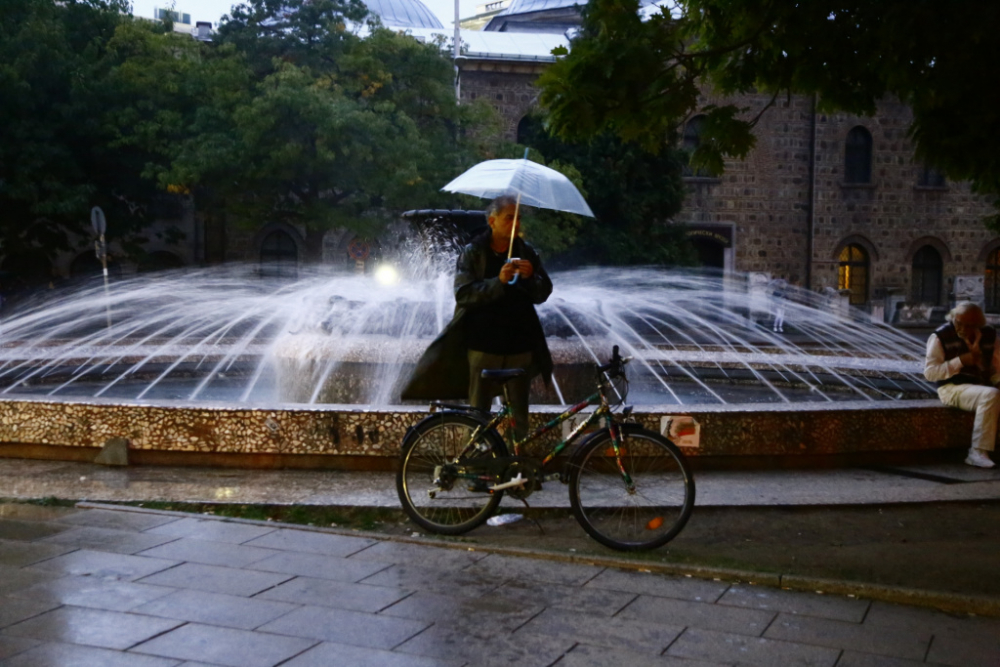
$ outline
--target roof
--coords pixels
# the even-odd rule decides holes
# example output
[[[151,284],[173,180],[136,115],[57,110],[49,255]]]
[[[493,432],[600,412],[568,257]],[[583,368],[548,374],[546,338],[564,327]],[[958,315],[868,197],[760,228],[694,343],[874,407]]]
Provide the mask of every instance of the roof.
[[[436,16],[419,0],[363,0],[365,4],[372,13],[379,15],[382,21],[387,27],[406,28],[444,28]]]
[[[462,56],[475,59],[506,60],[523,60],[552,62],[556,59],[550,52],[558,46],[568,46],[569,42],[565,35],[559,34],[535,33],[489,32],[470,30],[461,30],[460,36],[462,41]],[[445,30],[414,29],[406,31],[415,37],[431,42],[436,36],[443,36],[449,43],[453,38],[453,31]]]

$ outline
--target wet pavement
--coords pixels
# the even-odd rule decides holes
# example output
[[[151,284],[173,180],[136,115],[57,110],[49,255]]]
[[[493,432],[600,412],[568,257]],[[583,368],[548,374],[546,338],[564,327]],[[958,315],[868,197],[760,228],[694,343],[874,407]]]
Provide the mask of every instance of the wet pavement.
[[[967,667],[1000,663],[1000,619],[955,615],[850,596],[798,592],[724,581],[619,569],[608,565],[564,562],[398,542],[368,536],[131,509],[77,509],[9,505],[0,523],[0,663],[6,665],[228,665],[233,667],[335,665],[631,665],[952,665]]]

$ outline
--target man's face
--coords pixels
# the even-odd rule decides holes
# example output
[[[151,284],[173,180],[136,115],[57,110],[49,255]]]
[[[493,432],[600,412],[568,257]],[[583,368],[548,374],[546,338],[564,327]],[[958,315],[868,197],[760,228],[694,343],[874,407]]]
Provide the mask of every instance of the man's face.
[[[515,215],[516,205],[508,205],[489,218],[489,224],[492,229],[509,239],[511,235],[512,228],[515,224]],[[518,228],[520,223],[518,214],[517,219]]]
[[[973,309],[969,309],[955,316],[954,324],[957,334],[962,338],[968,340],[974,336],[974,333],[985,325],[985,319],[980,311]]]

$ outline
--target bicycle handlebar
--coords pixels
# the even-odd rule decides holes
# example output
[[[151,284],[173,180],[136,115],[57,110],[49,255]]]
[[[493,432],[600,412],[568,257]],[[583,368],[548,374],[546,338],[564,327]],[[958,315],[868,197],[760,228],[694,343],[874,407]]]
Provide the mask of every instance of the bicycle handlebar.
[[[608,373],[612,376],[618,376],[624,373],[624,365],[628,363],[631,359],[631,357],[621,357],[619,353],[619,346],[613,346],[612,358],[609,363],[603,365],[599,365],[597,369],[599,373]]]

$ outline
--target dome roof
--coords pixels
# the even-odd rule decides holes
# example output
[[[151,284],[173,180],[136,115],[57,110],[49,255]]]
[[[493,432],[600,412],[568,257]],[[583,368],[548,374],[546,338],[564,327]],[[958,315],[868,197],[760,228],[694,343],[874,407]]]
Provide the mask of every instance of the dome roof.
[[[384,25],[395,28],[443,28],[443,26],[435,15],[419,0],[363,0],[365,4],[372,13],[379,15]]]
[[[575,7],[587,4],[587,0],[512,0],[511,4],[500,14],[508,16]],[[640,6],[644,6],[652,3],[656,0],[640,0]]]

